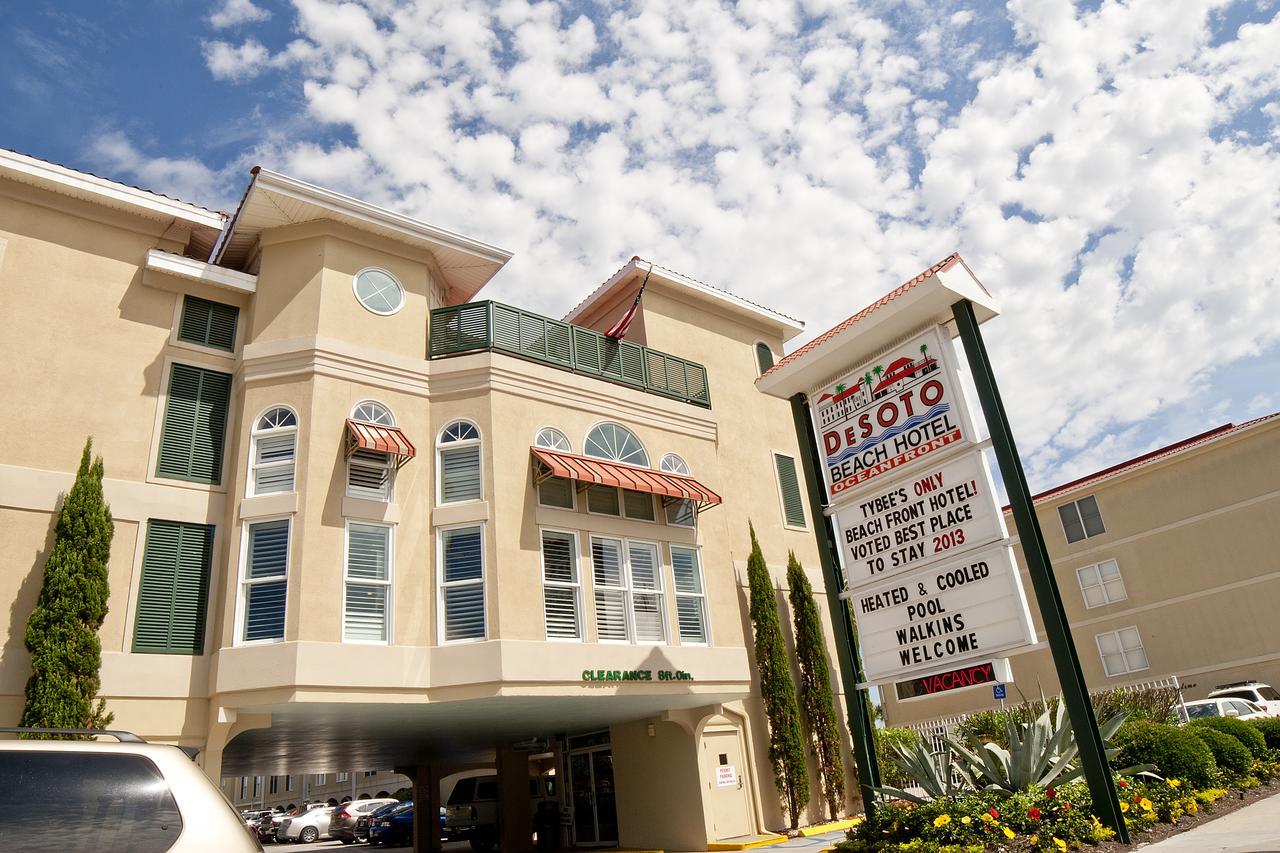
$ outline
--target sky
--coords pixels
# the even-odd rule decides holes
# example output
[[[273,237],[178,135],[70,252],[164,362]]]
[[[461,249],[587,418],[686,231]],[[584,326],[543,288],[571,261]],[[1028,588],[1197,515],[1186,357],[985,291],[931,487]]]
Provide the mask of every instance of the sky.
[[[482,295],[559,317],[635,254],[803,320],[807,331],[789,350],[956,250],[1002,305],[984,332],[1033,490],[1043,489],[1218,425],[1280,410],[1280,149],[1280,2],[1276,0],[1011,0],[1007,2],[799,0],[496,3],[299,0],[105,0],[47,3],[0,0],[6,24],[0,32],[0,146],[212,207],[231,211],[257,164],[383,205],[516,253]]]

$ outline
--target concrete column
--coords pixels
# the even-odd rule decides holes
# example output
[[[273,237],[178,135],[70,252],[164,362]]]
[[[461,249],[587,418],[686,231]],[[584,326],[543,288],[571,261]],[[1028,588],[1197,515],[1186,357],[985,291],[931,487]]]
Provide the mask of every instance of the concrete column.
[[[234,710],[215,705],[211,710],[209,728],[204,748],[200,752],[197,762],[209,779],[216,785],[220,785],[222,776],[222,758],[226,745],[235,737],[244,732],[255,728],[269,728],[271,724],[270,714],[239,714]]]
[[[499,848],[503,853],[528,853],[533,850],[532,837],[533,829],[532,808],[529,791],[529,763],[527,754],[514,751],[504,744],[497,749]]]
[[[421,852],[442,850],[439,827],[440,789],[440,775],[439,768],[433,765],[418,765],[408,774],[413,781],[413,800],[415,804],[413,849]],[[398,768],[396,772],[405,772]]]

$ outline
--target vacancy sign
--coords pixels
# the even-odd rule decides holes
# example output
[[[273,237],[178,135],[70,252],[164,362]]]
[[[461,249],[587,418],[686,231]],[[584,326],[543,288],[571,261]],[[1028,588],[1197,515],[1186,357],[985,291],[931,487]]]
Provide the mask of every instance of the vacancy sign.
[[[1001,542],[954,557],[941,559],[888,580],[842,594],[850,600],[857,625],[865,673],[868,683],[897,681],[932,672],[952,670],[975,660],[987,660],[1034,642],[1034,632],[1021,583],[1009,545]]]
[[[995,498],[990,470],[980,450],[939,465],[928,465],[912,469],[910,476],[881,484],[877,480],[869,491],[860,491],[836,513],[848,588],[856,588],[904,573],[941,558],[1004,539],[1007,533]]]
[[[952,344],[931,328],[848,373],[840,380],[812,397],[815,423],[824,461],[825,477],[833,505],[840,505],[850,490],[884,482],[915,462],[940,456],[941,452],[972,444],[976,438],[955,372],[944,353]]]

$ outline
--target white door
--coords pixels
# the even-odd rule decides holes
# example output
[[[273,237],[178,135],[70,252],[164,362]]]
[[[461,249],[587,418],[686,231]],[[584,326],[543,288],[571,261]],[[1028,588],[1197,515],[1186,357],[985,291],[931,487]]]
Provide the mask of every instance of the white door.
[[[708,790],[707,800],[711,807],[714,833],[717,840],[756,834],[751,814],[750,790],[746,780],[746,771],[738,731],[704,731],[701,743],[701,761],[704,782]]]

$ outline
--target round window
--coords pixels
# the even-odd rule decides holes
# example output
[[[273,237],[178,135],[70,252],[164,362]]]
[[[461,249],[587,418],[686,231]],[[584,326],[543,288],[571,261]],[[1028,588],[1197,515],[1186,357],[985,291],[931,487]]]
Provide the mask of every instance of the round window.
[[[356,297],[365,308],[375,313],[383,315],[395,314],[404,304],[404,292],[399,282],[389,273],[380,269],[366,269],[356,275],[353,286]]]

